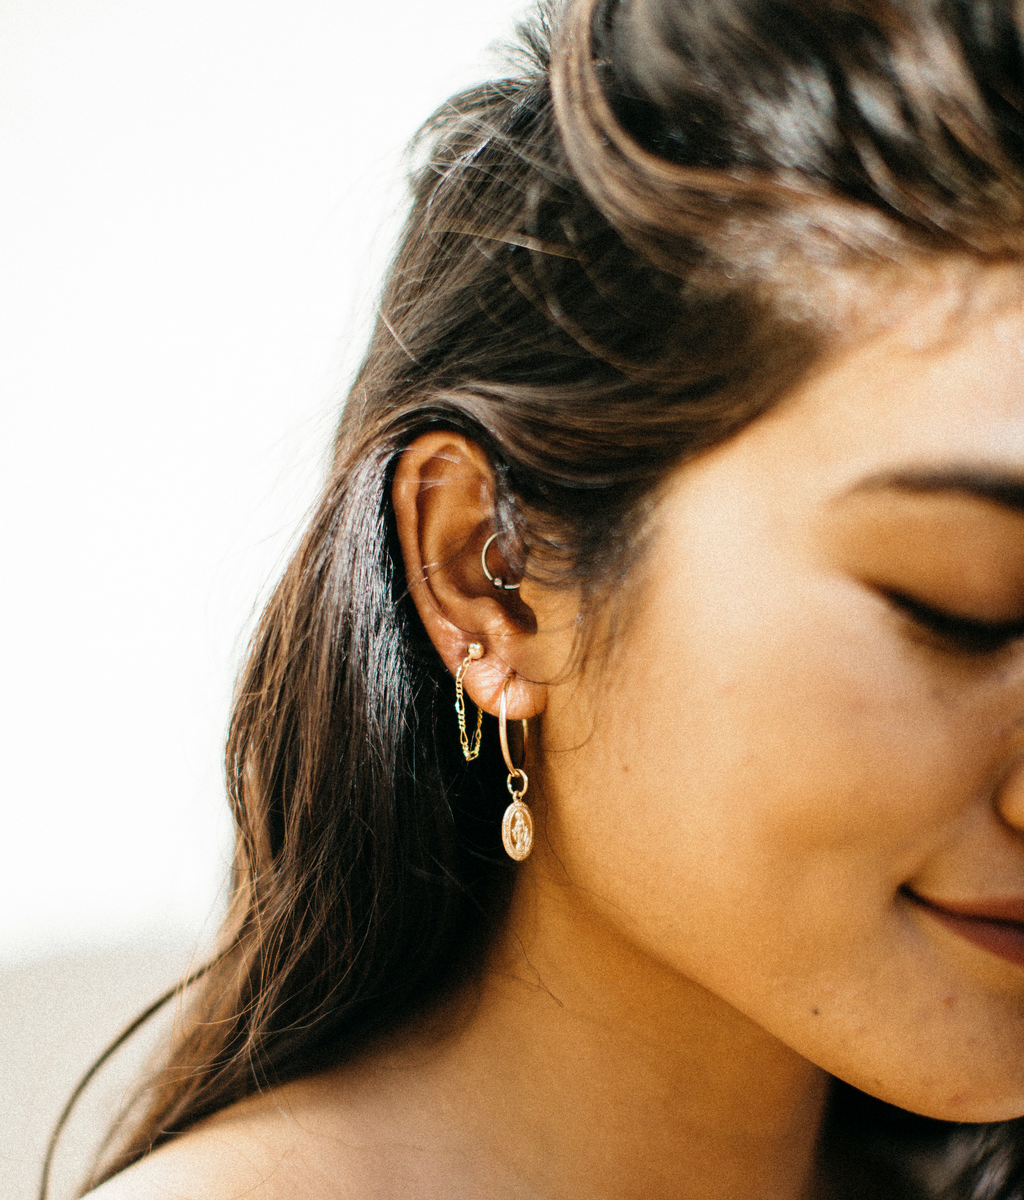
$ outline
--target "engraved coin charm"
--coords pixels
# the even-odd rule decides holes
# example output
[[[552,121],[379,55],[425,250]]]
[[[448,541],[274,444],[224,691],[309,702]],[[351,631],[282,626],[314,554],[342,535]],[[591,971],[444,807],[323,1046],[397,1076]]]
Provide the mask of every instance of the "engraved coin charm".
[[[506,808],[502,824],[502,838],[504,847],[509,856],[516,861],[521,861],[528,857],[531,851],[533,842],[533,820],[530,808],[520,800],[516,800]]]

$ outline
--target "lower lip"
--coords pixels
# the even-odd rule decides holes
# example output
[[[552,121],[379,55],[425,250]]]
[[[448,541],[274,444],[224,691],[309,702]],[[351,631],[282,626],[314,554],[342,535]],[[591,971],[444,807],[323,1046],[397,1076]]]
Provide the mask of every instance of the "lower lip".
[[[1012,922],[961,916],[936,907],[915,896],[914,901],[935,919],[966,940],[1015,965],[1024,968],[1024,925]]]

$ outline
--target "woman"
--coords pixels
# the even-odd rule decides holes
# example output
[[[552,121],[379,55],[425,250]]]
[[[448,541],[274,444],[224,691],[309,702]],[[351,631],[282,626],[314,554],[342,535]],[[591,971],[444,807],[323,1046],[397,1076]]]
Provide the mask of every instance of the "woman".
[[[178,1037],[93,1180],[98,1200],[176,1195],[658,1198],[1018,1197],[1024,1190],[1024,558],[1024,14],[1009,0],[579,0],[556,13],[550,61],[544,20],[528,28],[522,73],[453,99],[426,128],[410,220],[385,289],[377,332],[342,417],[332,475],[309,531],[267,609],[239,685],[227,762],[238,835],[234,899],[217,958],[189,990]]]

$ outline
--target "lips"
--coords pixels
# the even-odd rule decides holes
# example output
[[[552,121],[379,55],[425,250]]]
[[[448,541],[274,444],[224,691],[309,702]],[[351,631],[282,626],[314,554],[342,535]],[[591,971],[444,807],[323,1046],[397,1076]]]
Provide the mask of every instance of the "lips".
[[[905,894],[919,907],[944,926],[973,944],[1024,969],[1024,898],[1017,899],[980,901],[967,904],[947,905],[923,898],[908,889]]]

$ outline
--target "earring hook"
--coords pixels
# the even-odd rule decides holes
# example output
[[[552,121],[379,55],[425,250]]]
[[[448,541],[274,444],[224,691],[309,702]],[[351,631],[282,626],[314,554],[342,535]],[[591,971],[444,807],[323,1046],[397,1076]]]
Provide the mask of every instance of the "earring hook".
[[[523,738],[523,760],[522,767],[517,767],[512,763],[507,733],[507,700],[508,690],[514,677],[514,672],[510,671],[503,682],[499,703],[499,738],[502,754],[511,778],[521,778],[526,781],[525,773],[522,768],[526,765],[528,746],[528,722],[524,718],[521,722]]]
[[[507,728],[507,694],[515,673],[510,671],[503,683],[499,703],[499,738],[502,752],[508,771],[507,784],[512,800],[505,812],[502,823],[502,838],[504,847],[509,856],[516,861],[523,861],[531,853],[534,837],[534,825],[531,810],[523,801],[530,783],[524,769],[527,761],[528,739],[528,723],[524,718],[521,722],[523,731],[523,765],[517,768],[512,761],[508,743]]]

